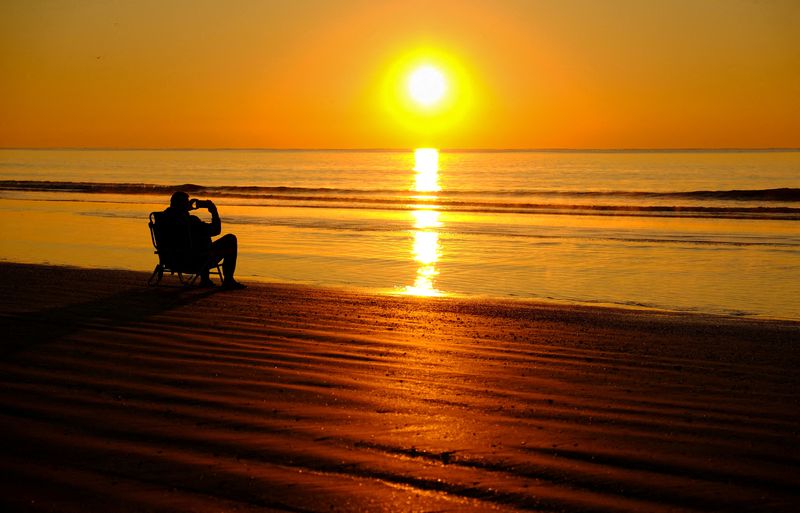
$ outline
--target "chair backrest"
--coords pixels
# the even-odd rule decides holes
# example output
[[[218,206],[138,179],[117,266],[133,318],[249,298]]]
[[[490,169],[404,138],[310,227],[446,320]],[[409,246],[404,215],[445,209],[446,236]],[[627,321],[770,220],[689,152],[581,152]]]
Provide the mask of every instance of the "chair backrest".
[[[149,226],[151,234],[151,239],[161,264],[169,269],[177,271],[191,271],[197,266],[198,256],[197,252],[193,247],[190,228],[188,223],[176,216],[163,212],[152,212],[149,217]]]

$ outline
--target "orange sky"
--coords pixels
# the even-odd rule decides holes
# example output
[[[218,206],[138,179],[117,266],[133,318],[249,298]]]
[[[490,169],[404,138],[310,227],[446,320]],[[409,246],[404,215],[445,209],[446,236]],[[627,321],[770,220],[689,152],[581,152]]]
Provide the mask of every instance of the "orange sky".
[[[697,0],[653,2],[635,0],[583,1],[306,1],[103,1],[37,2],[9,0],[0,3],[0,143],[1,147],[258,147],[281,148],[405,148],[429,145],[450,148],[647,148],[688,147],[800,147],[800,1]],[[442,62],[451,80],[454,107],[428,117],[399,113],[391,92],[402,75],[402,63],[428,56]]]

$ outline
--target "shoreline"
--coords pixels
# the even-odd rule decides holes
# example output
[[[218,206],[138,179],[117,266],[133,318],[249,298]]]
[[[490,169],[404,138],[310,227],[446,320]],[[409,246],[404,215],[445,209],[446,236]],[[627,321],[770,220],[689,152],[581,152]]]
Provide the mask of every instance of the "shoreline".
[[[800,325],[800,319],[749,313],[725,313],[696,310],[678,310],[640,304],[628,304],[597,301],[586,301],[506,295],[443,293],[439,295],[425,296],[404,293],[402,288],[375,288],[360,286],[308,283],[293,281],[282,281],[267,277],[242,274],[236,276],[246,283],[249,287],[279,287],[305,289],[317,289],[333,294],[339,293],[370,297],[427,300],[447,300],[467,302],[477,302],[509,306],[522,305],[571,309],[573,308],[614,312],[614,311],[693,318],[708,318],[709,321],[714,320],[752,321],[762,323],[783,323]],[[26,266],[46,268],[61,268],[87,272],[91,271],[138,274],[144,284],[152,272],[130,269],[101,267],[97,268],[65,264],[48,264],[0,260],[0,266]],[[179,286],[177,276],[165,275],[161,285],[169,287]]]
[[[3,360],[0,364],[0,425],[3,454],[0,502],[8,511],[243,511],[550,510],[584,512],[749,510],[794,511],[800,502],[800,402],[796,392],[800,383],[800,323],[508,300],[383,296],[316,286],[251,283],[247,290],[225,292],[176,286],[145,287],[148,273],[0,263],[0,275],[7,293],[0,297]]]

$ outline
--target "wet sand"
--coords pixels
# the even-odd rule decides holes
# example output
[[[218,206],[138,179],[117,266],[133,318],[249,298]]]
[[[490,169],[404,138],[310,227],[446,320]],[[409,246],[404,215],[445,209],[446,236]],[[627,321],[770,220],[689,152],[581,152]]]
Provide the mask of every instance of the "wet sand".
[[[144,287],[147,274],[11,264],[0,264],[2,340],[0,403],[0,508],[4,511],[508,511],[796,511],[800,503],[800,323],[470,299],[391,297],[303,286],[253,284],[245,291],[225,292],[180,288],[172,278],[156,289]]]

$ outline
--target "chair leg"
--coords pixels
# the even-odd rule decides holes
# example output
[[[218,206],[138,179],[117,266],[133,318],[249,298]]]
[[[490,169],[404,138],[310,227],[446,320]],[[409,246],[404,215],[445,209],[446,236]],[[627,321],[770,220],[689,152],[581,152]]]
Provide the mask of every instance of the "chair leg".
[[[161,265],[157,264],[153,272],[147,282],[147,286],[155,286],[160,282],[163,277],[163,269]]]
[[[193,273],[189,273],[185,274],[178,271],[179,282],[180,280],[181,284],[187,287],[193,285],[198,278],[199,274]]]

